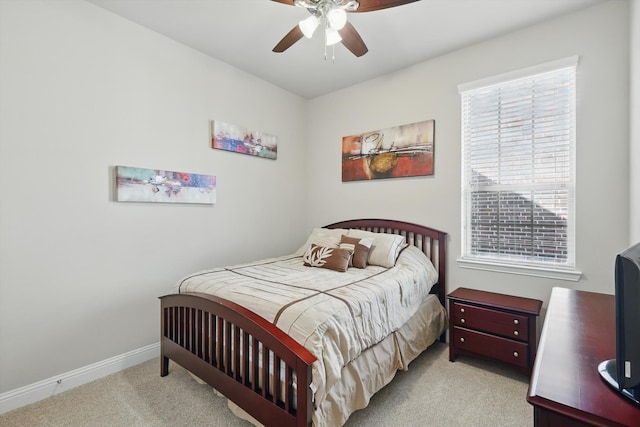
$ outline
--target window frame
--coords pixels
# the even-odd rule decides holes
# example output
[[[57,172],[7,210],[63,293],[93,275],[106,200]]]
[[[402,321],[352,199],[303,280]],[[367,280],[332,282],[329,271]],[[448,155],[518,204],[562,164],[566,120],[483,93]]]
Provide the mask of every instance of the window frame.
[[[503,84],[508,84],[516,80],[532,78],[540,74],[572,68],[576,74],[573,91],[572,109],[571,113],[575,119],[577,109],[576,103],[577,93],[577,67],[579,60],[579,56],[565,58],[458,85],[458,89],[461,99],[461,175],[461,257],[457,260],[460,267],[481,270],[573,281],[578,281],[582,273],[576,269],[575,223],[576,219],[575,210],[576,170],[576,139],[575,120],[572,123],[570,155],[570,181],[568,185],[569,199],[567,217],[567,261],[563,263],[549,263],[542,261],[526,261],[518,259],[507,259],[498,256],[476,255],[470,254],[471,224],[471,195],[470,187],[465,180],[468,168],[466,155],[465,108],[463,101],[463,95],[467,92]]]

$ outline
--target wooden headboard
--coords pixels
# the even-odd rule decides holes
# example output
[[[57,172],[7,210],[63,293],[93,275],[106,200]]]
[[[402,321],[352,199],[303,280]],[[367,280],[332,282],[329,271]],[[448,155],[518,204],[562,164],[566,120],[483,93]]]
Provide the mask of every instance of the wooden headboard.
[[[432,287],[431,293],[436,294],[444,307],[447,289],[446,284],[446,245],[447,233],[428,227],[403,221],[383,219],[357,219],[352,220],[342,221],[327,225],[323,228],[336,229],[334,228],[359,229],[374,232],[404,235],[408,244],[418,247],[432,262],[438,272],[439,276],[438,283]]]

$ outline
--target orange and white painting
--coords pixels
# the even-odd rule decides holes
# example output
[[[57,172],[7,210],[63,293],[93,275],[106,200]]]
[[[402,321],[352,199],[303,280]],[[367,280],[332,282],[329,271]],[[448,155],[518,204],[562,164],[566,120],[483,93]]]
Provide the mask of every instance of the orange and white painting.
[[[433,163],[435,124],[434,119],[420,122],[409,124],[343,137],[342,142],[342,182],[364,180],[433,175]]]

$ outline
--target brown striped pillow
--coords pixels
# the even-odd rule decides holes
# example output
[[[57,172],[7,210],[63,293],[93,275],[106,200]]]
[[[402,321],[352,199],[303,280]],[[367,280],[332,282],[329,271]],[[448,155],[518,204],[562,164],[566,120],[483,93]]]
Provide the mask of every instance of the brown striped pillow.
[[[373,238],[358,238],[341,235],[340,247],[350,247],[353,251],[353,255],[349,265],[358,268],[366,268],[370,249],[373,243]]]

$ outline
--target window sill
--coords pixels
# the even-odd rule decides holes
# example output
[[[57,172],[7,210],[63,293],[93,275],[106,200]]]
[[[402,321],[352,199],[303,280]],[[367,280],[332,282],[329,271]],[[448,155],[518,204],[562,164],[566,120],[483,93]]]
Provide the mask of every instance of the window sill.
[[[519,265],[485,261],[473,260],[457,258],[458,265],[462,268],[481,270],[486,271],[499,272],[529,276],[562,280],[571,281],[577,281],[581,278],[582,272],[570,269],[553,269],[535,266]]]

